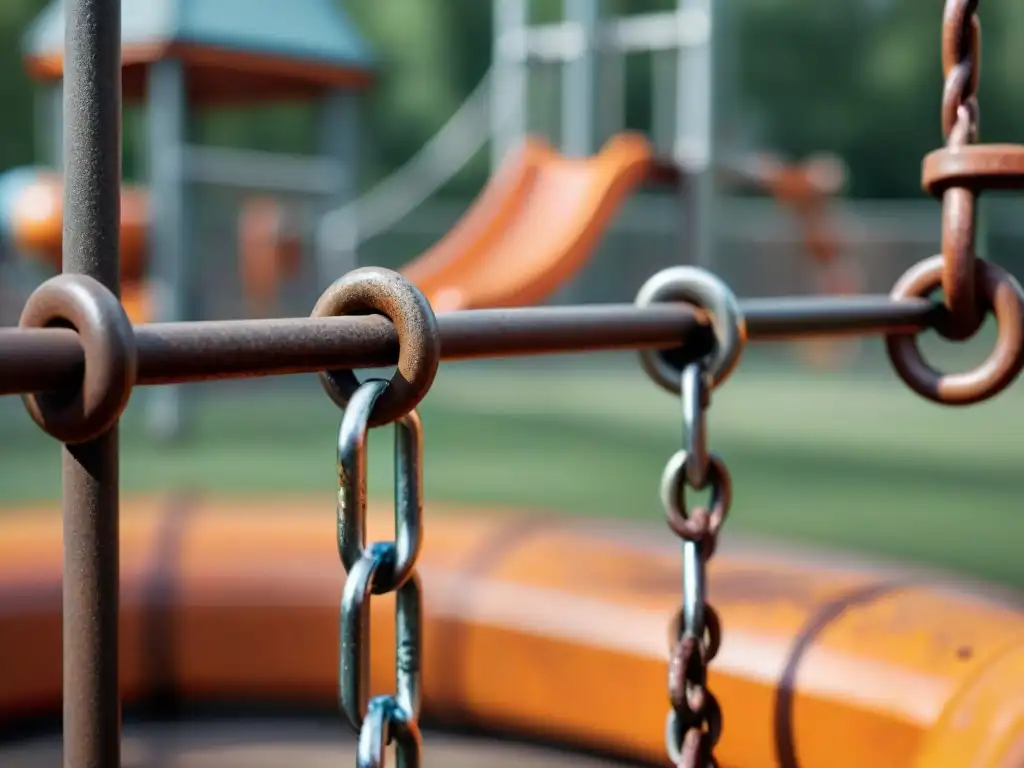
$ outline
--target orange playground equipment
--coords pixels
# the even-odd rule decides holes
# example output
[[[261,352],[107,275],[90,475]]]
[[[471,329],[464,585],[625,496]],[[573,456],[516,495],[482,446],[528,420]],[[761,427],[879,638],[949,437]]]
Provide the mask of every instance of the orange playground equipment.
[[[1015,602],[965,586],[936,583],[930,575],[848,563],[824,564],[822,553],[772,552],[727,543],[708,568],[716,607],[727,633],[708,679],[730,721],[715,754],[723,768],[859,768],[884,765],[912,768],[1014,768],[1024,759],[1024,617]],[[433,505],[418,568],[423,590],[423,718],[436,725],[515,735],[583,748],[635,764],[664,765],[665,669],[679,597],[678,547],[650,529],[610,523],[580,525],[512,511],[487,514]],[[125,703],[135,705],[159,696],[182,703],[256,701],[300,709],[336,706],[341,580],[330,520],[319,514],[330,498],[287,498],[246,501],[160,497],[125,500],[121,531],[121,684]],[[31,508],[7,515],[0,544],[0,679],[0,718],[7,721],[58,711],[61,697],[61,528],[59,514]],[[394,599],[373,600],[370,691],[394,691]],[[391,536],[390,512],[379,508],[368,520],[371,541]]]
[[[566,158],[540,138],[530,137],[509,157],[454,228],[434,246],[405,266],[402,272],[423,291],[437,311],[530,305],[543,302],[573,278],[585,265],[625,200],[644,184],[681,184],[686,171],[657,157],[649,141],[642,134],[629,132],[614,136],[596,155],[586,158]],[[765,189],[791,212],[802,227],[806,248],[816,264],[831,265],[838,259],[840,239],[828,215],[827,198],[841,187],[842,179],[829,165],[813,159],[805,165],[786,165],[766,155],[724,171],[728,181]],[[247,197],[238,216],[239,276],[255,315],[270,311],[280,284],[296,273],[302,256],[301,237],[290,210],[269,195]],[[20,182],[0,187],[9,200],[0,203],[8,218],[2,225],[16,252],[55,268],[59,266],[62,241],[62,184],[58,174],[46,170],[16,169]],[[145,189],[125,184],[121,197],[122,292],[133,322],[147,322],[151,316],[150,297],[146,287],[148,203]],[[841,286],[852,293],[858,286]]]

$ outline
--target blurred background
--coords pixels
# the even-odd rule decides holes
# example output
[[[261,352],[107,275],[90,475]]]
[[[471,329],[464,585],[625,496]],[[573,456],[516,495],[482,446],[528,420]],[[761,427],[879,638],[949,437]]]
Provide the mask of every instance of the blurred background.
[[[338,98],[287,98],[271,104],[190,105],[173,130],[153,124],[154,88],[142,103],[125,104],[124,173],[127,183],[148,185],[158,152],[174,143],[225,150],[192,157],[190,182],[179,187],[190,213],[154,211],[166,232],[188,233],[169,249],[188,256],[189,284],[164,260],[146,289],[158,320],[307,315],[324,285],[325,265],[377,264],[399,269],[450,232],[525,130],[569,154],[591,155],[621,130],[641,131],[660,154],[697,169],[737,167],[767,180],[773,168],[817,160],[828,176],[826,257],[808,247],[806,212],[789,204],[771,183],[739,184],[706,172],[702,214],[686,223],[676,189],[640,189],[626,198],[586,265],[549,303],[628,302],[649,275],[670,264],[697,262],[721,275],[741,297],[847,290],[885,292],[907,267],[939,249],[940,205],[920,191],[920,158],[941,144],[940,12],[934,4],[885,0],[731,0],[718,2],[704,49],[693,26],[653,21],[624,28],[630,53],[580,42],[570,32],[613,19],[677,13],[676,1],[601,0],[599,21],[585,3],[538,0],[517,5],[466,0],[351,0],[339,4],[373,74],[366,83],[338,88]],[[767,345],[747,349],[739,371],[713,399],[709,440],[732,470],[736,496],[726,535],[769,542],[796,541],[925,563],[1022,587],[1020,493],[1024,491],[1021,390],[969,409],[942,409],[917,398],[891,372],[880,341]],[[679,404],[644,377],[634,354],[448,365],[424,405],[427,498],[475,506],[623,517],[663,526],[657,485],[663,465],[680,440]],[[338,413],[311,376],[136,391],[123,422],[121,478],[125,494],[187,490],[232,495],[303,494],[311,513],[332,516]],[[0,170],[59,166],[59,90],[45,77],[45,0],[0,2],[0,98],[4,102]],[[1024,103],[1016,86],[1024,52],[1009,31],[1024,25],[1024,4],[1002,3],[986,7],[981,108],[984,141],[1020,140]],[[59,448],[29,421],[18,399],[0,401],[0,504],[9,509],[59,499]],[[268,302],[252,302],[238,265],[246,234],[240,218],[256,198],[281,214],[296,263]],[[43,252],[24,252],[7,209],[0,264],[0,323],[14,325],[28,291],[54,269]],[[984,202],[981,251],[1020,274],[1024,224],[1014,198],[993,196]],[[937,366],[966,367],[987,356],[993,335],[990,328],[957,347],[927,336],[924,347]],[[370,492],[389,495],[390,438],[373,434]],[[524,25],[546,25],[533,48],[514,35]],[[495,39],[530,55],[498,54]],[[124,0],[145,20],[147,2]],[[270,156],[318,158],[280,165]],[[582,100],[574,85],[589,82],[594,90]],[[510,90],[524,84],[523,110]],[[161,81],[173,93],[173,69]]]

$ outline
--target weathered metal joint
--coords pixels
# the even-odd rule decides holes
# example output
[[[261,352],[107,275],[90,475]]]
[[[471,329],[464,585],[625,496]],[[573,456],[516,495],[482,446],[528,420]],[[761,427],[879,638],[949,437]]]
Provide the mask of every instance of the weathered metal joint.
[[[61,274],[43,283],[29,296],[18,325],[23,329],[69,326],[77,332],[84,352],[84,371],[76,388],[24,395],[23,400],[30,415],[37,424],[52,437],[69,444],[85,442],[103,434],[116,423],[127,403],[136,380],[137,358],[133,329],[117,296],[98,281],[85,275]]]
[[[915,392],[928,399],[944,405],[959,406],[981,402],[998,394],[1017,378],[1024,364],[1024,292],[1015,278],[999,266],[984,260],[977,260],[975,279],[984,308],[994,314],[997,323],[998,335],[995,346],[986,361],[971,371],[953,374],[942,374],[923,360],[915,335],[903,334],[889,336],[886,340],[887,352],[897,373]],[[924,297],[940,287],[944,268],[943,256],[936,256],[919,263],[906,272],[894,286],[892,294],[895,298]]]
[[[708,315],[713,328],[716,342],[712,351],[703,361],[712,388],[720,387],[736,367],[747,338],[746,324],[743,313],[734,294],[718,277],[702,269],[686,266],[667,268],[656,274],[642,286],[635,300],[636,306],[645,307],[662,302],[682,302],[691,303]],[[640,353],[641,364],[646,372],[658,385],[675,394],[681,394],[683,365],[678,365],[669,351],[645,350]]]
[[[386,390],[378,398],[369,419],[369,427],[376,427],[396,421],[413,410],[427,393],[436,375],[440,360],[440,335],[432,307],[418,288],[397,272],[379,267],[366,267],[351,271],[331,285],[318,300],[312,312],[312,317],[324,317],[367,314],[384,314],[394,325],[399,338],[400,349],[397,369]],[[324,389],[335,403],[344,409],[360,384],[352,370],[322,372],[320,376]]]

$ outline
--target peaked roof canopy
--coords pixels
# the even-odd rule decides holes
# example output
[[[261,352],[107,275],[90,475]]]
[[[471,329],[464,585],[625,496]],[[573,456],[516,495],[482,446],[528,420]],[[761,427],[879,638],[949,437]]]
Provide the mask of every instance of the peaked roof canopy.
[[[126,99],[136,99],[144,96],[147,65],[162,59],[178,59],[187,66],[189,100],[202,103],[245,103],[300,97],[315,97],[330,87],[360,88],[369,85],[375,64],[373,52],[335,0],[122,0],[122,42],[123,86]],[[54,0],[30,25],[23,41],[29,72],[40,79],[55,80],[61,78],[64,43],[63,0]]]

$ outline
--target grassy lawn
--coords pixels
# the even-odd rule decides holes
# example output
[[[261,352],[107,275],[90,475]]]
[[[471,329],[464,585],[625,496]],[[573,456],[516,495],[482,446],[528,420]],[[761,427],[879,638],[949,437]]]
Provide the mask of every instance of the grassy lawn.
[[[968,409],[943,409],[920,400],[888,375],[874,377],[809,374],[805,369],[766,371],[753,366],[742,370],[716,395],[709,423],[712,447],[724,456],[732,472],[736,494],[728,529],[906,558],[1024,587],[1024,519],[1018,504],[1024,485],[1024,443],[1017,435],[1024,404],[1019,393],[1011,392],[990,403]],[[621,516],[661,523],[657,486],[662,466],[681,438],[677,402],[632,369],[499,366],[446,368],[421,410],[425,426],[427,495],[433,499],[534,508],[570,514]],[[122,487],[126,493],[186,487],[238,494],[331,489],[335,483],[334,442],[339,414],[312,381],[283,392],[202,394],[195,436],[186,444],[164,449],[144,439],[137,400],[125,417],[122,441]],[[59,495],[58,449],[28,421],[18,400],[7,399],[0,409],[0,505]],[[387,494],[390,471],[390,434],[371,438],[371,493]]]

